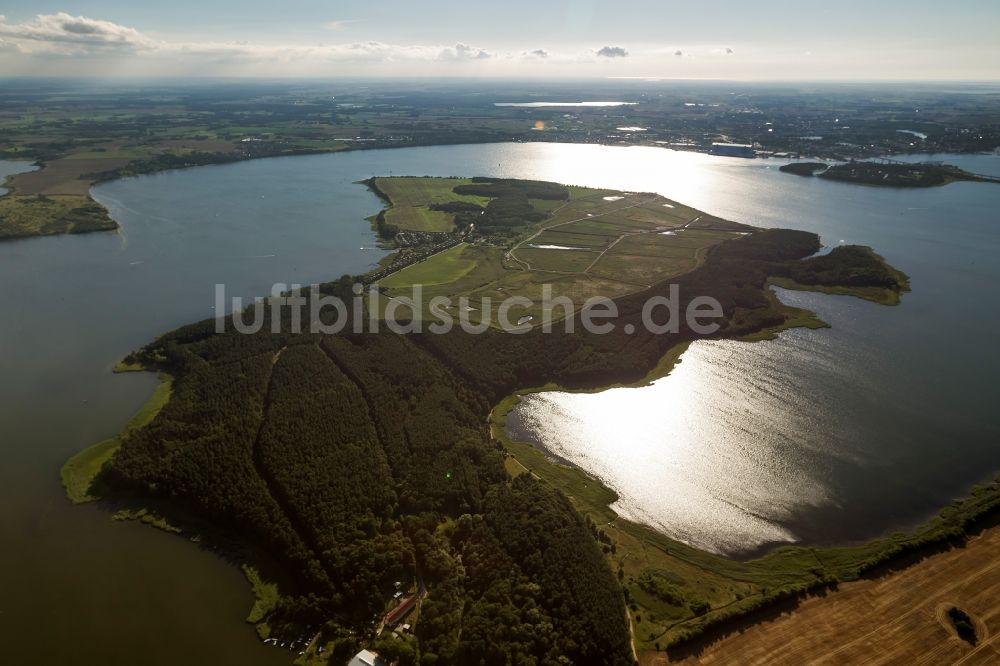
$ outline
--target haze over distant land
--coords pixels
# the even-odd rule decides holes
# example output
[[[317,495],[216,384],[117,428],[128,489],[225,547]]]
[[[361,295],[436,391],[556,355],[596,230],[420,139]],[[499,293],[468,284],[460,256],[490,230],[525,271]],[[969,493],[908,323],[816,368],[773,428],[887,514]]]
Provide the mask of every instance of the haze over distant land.
[[[929,13],[901,0],[874,3],[848,0],[824,7],[786,0],[682,3],[641,0],[625,4],[588,2],[541,3],[511,0],[501,6],[461,3],[346,0],[335,4],[298,0],[277,5],[255,2],[177,0],[166,13],[140,3],[106,0],[64,2],[13,0],[5,4],[0,20],[0,73],[16,76],[95,76],[110,77],[201,76],[438,76],[708,78],[743,80],[1000,80],[1000,42],[994,33],[1000,22],[1000,4],[983,0],[963,1]]]

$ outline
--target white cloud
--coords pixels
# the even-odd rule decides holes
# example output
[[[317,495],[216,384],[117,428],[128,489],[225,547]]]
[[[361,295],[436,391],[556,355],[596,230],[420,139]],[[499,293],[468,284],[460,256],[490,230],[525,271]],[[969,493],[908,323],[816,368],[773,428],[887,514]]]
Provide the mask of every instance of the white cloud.
[[[491,58],[492,54],[483,49],[462,43],[458,43],[453,47],[441,49],[439,58],[442,60],[456,60],[460,61],[471,60],[483,60]]]
[[[630,77],[773,78],[778,71],[782,78],[912,78],[917,70],[926,78],[996,79],[996,58],[985,57],[981,46],[958,53],[943,66],[937,52],[921,47],[891,47],[883,44],[878,50],[879,69],[872,69],[875,52],[862,59],[847,57],[830,45],[791,41],[779,45],[742,42],[724,48],[717,42],[672,43],[655,40],[630,42],[630,47],[567,41],[568,36],[554,37],[548,48],[531,48],[523,44],[503,43],[475,44],[470,41],[400,44],[377,41],[347,41],[343,36],[356,19],[330,20],[318,37],[324,44],[306,43],[290,38],[283,43],[278,32],[248,41],[166,38],[113,22],[61,12],[41,15],[17,23],[0,15],[0,74],[19,76],[106,76],[110,77],[201,76],[259,77],[364,75],[375,76],[467,75],[474,71],[485,76],[531,74],[578,76],[608,75],[609,71]],[[330,44],[330,35],[341,37]]]
[[[339,20],[334,20],[326,22],[324,25],[325,29],[337,31],[346,29],[351,25],[361,21],[358,19],[343,19]]]
[[[106,59],[126,51],[141,55],[148,61],[188,63],[192,67],[195,59],[207,65],[224,64],[232,68],[242,63],[250,67],[270,66],[280,63],[308,73],[338,63],[346,64],[423,62],[446,61],[455,63],[489,60],[495,55],[486,49],[459,42],[452,46],[434,45],[401,45],[370,41],[311,46],[291,45],[259,45],[244,41],[224,42],[173,42],[157,41],[135,29],[114,23],[60,12],[55,14],[39,15],[32,20],[21,23],[10,23],[0,14],[0,53],[16,52],[25,57],[39,58],[69,56],[78,59]],[[337,30],[357,21],[351,19],[328,22],[324,27]],[[124,66],[128,63],[115,61]]]
[[[22,46],[22,50],[31,51],[37,48],[59,52],[74,53],[95,50],[145,50],[155,48],[156,42],[135,29],[110,22],[60,12],[55,14],[38,15],[31,21],[17,24],[9,23],[0,15],[0,35]]]

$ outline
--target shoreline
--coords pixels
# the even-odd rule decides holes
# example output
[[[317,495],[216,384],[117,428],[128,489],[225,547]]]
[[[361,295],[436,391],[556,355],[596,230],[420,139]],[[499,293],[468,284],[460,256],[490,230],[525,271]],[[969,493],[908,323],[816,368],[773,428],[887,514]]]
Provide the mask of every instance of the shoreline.
[[[564,386],[554,383],[517,390],[502,399],[491,409],[488,418],[491,439],[502,444],[509,453],[513,448],[523,456],[530,450],[538,454],[552,467],[570,470],[599,486],[598,492],[609,498],[606,508],[614,512],[610,505],[620,498],[616,492],[596,477],[577,465],[554,454],[536,441],[513,440],[506,431],[506,420],[509,415],[520,403],[524,396],[547,392],[558,392],[592,394],[618,388],[643,388],[669,376],[675,367],[683,361],[683,354],[694,341],[684,341],[668,349],[652,370],[639,380],[628,383],[620,382],[598,387],[578,388]],[[706,338],[712,340],[751,343],[764,342],[776,339],[780,332],[794,328],[819,329],[832,327],[828,323],[820,319],[811,311],[786,305],[779,300],[772,290],[767,290],[781,307],[795,313],[781,324],[764,328],[752,334],[733,337],[720,337]],[[783,546],[796,545],[783,542],[775,542],[762,545],[742,555],[727,554],[721,556],[740,561],[749,561]],[[644,524],[631,521],[615,513],[618,519],[642,529],[652,531],[672,541],[706,553],[711,552],[687,544]],[[508,456],[525,471],[533,474],[538,478],[546,480],[514,455]],[[839,544],[849,546],[856,543]]]
[[[159,373],[160,382],[140,409],[132,415],[117,435],[82,449],[67,460],[60,469],[60,478],[68,500],[74,504],[81,504],[97,501],[100,497],[90,494],[91,489],[105,463],[115,454],[122,444],[122,439],[131,432],[143,427],[152,421],[169,400],[172,393],[173,378],[163,372]],[[134,365],[125,366],[120,361],[114,371],[115,373],[144,371],[147,369]]]
[[[114,227],[87,229],[79,231],[67,230],[45,233],[29,233],[0,236],[0,242],[14,241],[40,237],[70,235],[76,233],[94,233],[106,231],[120,231],[120,225],[110,217],[110,212],[90,196],[90,190],[95,186],[111,181],[202,167],[225,166],[237,163],[276,158],[325,155],[353,152],[461,145],[484,145],[508,143],[544,143],[590,145],[627,148],[634,147],[657,148],[679,152],[713,155],[703,150],[689,149],[638,142],[634,143],[606,142],[559,141],[552,138],[537,139],[512,138],[506,141],[498,141],[492,138],[482,142],[443,143],[417,143],[409,145],[346,146],[342,148],[309,150],[279,154],[245,156],[222,153],[212,153],[213,157],[225,158],[209,162],[184,165],[167,165],[138,173],[121,175],[95,174],[85,197],[104,210],[104,217],[113,223]],[[873,159],[925,154],[921,152],[895,152],[868,156],[861,159]],[[34,156],[8,158],[12,161],[29,162],[40,171],[45,169],[45,164],[38,165],[42,158]],[[21,196],[8,186],[17,174],[9,174],[0,186],[8,191],[0,195],[0,199],[9,196]],[[927,153],[933,155],[992,155],[996,151],[969,151],[946,153]],[[818,155],[802,155],[797,160],[824,159]],[[784,160],[772,155],[766,155],[757,159]],[[143,167],[154,161],[150,159],[138,166]],[[359,182],[367,184],[371,178]],[[376,195],[382,198],[376,190]]]

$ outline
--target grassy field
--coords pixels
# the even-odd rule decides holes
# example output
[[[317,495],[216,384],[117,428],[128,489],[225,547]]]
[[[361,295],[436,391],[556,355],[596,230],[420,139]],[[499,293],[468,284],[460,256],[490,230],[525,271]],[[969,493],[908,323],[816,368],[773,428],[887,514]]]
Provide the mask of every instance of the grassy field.
[[[674,275],[678,275],[694,268],[698,262],[695,256],[675,257],[652,257],[648,255],[630,255],[623,253],[615,253],[607,256],[590,270],[590,274],[596,277],[604,277],[639,285],[648,285]]]
[[[252,589],[255,599],[246,621],[249,623],[254,624],[260,638],[265,640],[270,634],[270,629],[265,620],[272,611],[280,599],[278,587],[275,583],[265,581],[256,568],[248,564],[243,564],[242,569]]]
[[[477,259],[463,257],[468,245],[464,243],[455,246],[418,263],[410,266],[388,277],[381,282],[381,286],[389,288],[398,287],[405,287],[416,284],[429,285],[439,285],[452,283],[469,273],[477,265]]]
[[[734,237],[732,233],[690,228],[702,216],[697,211],[655,195],[618,192],[610,195],[607,191],[576,188],[569,203],[554,211],[552,216],[541,224],[541,231],[514,246],[511,256],[531,271],[573,273],[628,284],[634,290],[695,268],[703,258],[705,248]],[[555,245],[574,248],[585,248],[589,251],[540,249],[539,245]],[[736,225],[746,232],[751,228]]]
[[[883,577],[846,583],[828,596],[810,598],[771,621],[757,623],[723,639],[671,658],[661,653],[644,653],[639,662],[645,666],[680,664],[687,666],[720,666],[737,663],[749,666],[814,664],[949,664],[986,665],[1000,662],[1000,643],[996,638],[1000,629],[1000,571],[996,557],[1000,549],[1000,529],[994,527],[973,538],[962,548],[934,555],[908,568]],[[960,639],[944,613],[955,605],[971,616],[980,641],[974,646]]]
[[[0,197],[0,239],[68,233],[80,233],[104,230],[114,230],[119,227],[108,215],[105,209],[84,194],[34,195],[8,194]]]
[[[556,245],[574,247],[584,247],[590,249],[604,249],[608,244],[608,238],[606,234],[564,230],[565,229],[556,229],[548,231],[544,231],[532,241],[536,245]]]
[[[400,230],[406,231],[450,232],[453,228],[453,215],[445,212],[431,210],[425,207],[409,206],[405,207],[393,208],[386,216],[386,222],[397,226]]]
[[[430,299],[440,296],[452,298],[456,305],[449,310],[453,315],[458,313],[458,295],[466,295],[477,308],[481,308],[481,291],[486,290],[496,296],[495,285],[521,274],[505,267],[501,248],[484,245],[472,245],[464,243],[383,279],[381,283],[385,297],[381,298],[377,308],[382,314],[393,298],[413,296],[412,286],[421,284],[424,307],[422,316],[425,320],[434,321],[429,306]],[[465,311],[465,315],[472,324],[481,321],[482,310]],[[444,278],[454,278],[449,281],[439,281]]]
[[[531,325],[541,324],[543,314],[543,285],[551,285],[553,296],[568,296],[578,308],[593,296],[619,297],[696,268],[703,260],[708,247],[736,237],[736,233],[701,227],[703,218],[748,233],[753,228],[722,221],[656,195],[569,186],[569,200],[529,200],[536,209],[548,213],[544,221],[526,225],[505,247],[482,242],[441,253],[380,280],[390,297],[404,296],[412,285],[423,283],[425,300],[434,296],[467,297],[477,310],[467,315],[474,322],[487,313],[495,314],[499,301],[511,296],[526,296],[533,304],[516,312],[517,317],[531,317]],[[488,198],[454,194],[453,187],[471,182],[467,179],[415,177],[379,177],[374,180],[377,190],[390,201],[385,220],[404,229],[451,230],[451,216],[427,209],[432,202],[465,201],[485,205]],[[553,319],[564,317],[561,309]],[[489,309],[485,299],[493,301]]]
[[[486,197],[462,195],[455,194],[452,190],[456,186],[470,183],[470,179],[418,177],[375,178],[376,187],[391,200],[392,204],[386,215],[387,223],[393,224],[405,231],[424,231],[447,232],[453,229],[453,214],[428,209],[429,204],[453,201],[463,201],[485,206],[488,201]]]
[[[92,501],[96,499],[89,494],[90,487],[103,466],[112,456],[119,447],[123,438],[130,432],[148,424],[167,403],[171,395],[172,381],[169,377],[161,374],[161,381],[150,398],[125,426],[119,435],[96,444],[76,454],[65,463],[60,472],[61,480],[69,499],[76,504]]]
[[[542,271],[562,273],[583,273],[588,266],[598,257],[598,253],[590,251],[554,249],[547,249],[527,247],[518,250],[518,258],[528,263],[533,271]]]

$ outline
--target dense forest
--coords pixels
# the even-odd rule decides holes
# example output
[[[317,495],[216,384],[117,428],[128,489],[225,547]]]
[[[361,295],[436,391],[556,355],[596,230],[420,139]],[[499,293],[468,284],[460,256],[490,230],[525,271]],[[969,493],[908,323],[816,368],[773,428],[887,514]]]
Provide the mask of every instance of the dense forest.
[[[943,164],[915,163],[911,164],[858,161],[852,161],[833,165],[818,174],[820,178],[879,186],[904,187],[929,187],[942,185],[958,180],[978,180],[976,176],[952,165]]]
[[[327,335],[260,332],[216,334],[210,320],[168,333],[129,359],[175,376],[173,397],[149,427],[130,433],[99,479],[107,491],[164,499],[210,518],[217,526],[266,551],[280,563],[289,581],[267,621],[274,635],[296,636],[312,626],[352,647],[371,634],[399,580],[426,587],[414,643],[380,642],[381,649],[404,663],[445,664],[624,664],[633,662],[622,587],[606,563],[593,531],[562,494],[526,474],[510,480],[503,467],[504,450],[492,440],[485,421],[493,404],[516,388],[554,381],[569,386],[596,386],[641,378],[670,347],[695,335],[683,325],[677,334],[655,335],[638,326],[643,302],[669,288],[664,284],[619,300],[618,332],[627,323],[637,324],[636,335],[553,332],[510,335],[494,329],[475,336],[456,328],[446,335],[377,333]],[[679,278],[682,306],[694,296],[711,295],[721,302],[727,319],[719,335],[739,335],[781,323],[785,316],[764,293],[767,277],[807,271],[815,280],[884,280],[847,250],[804,261],[820,247],[814,233],[770,229],[715,246],[702,267]],[[347,296],[352,280],[346,275],[322,291]],[[502,180],[462,186],[503,190]],[[533,196],[562,194],[540,186]]]
[[[883,261],[869,248],[857,246],[839,246],[832,249],[829,253],[812,257],[803,261],[789,264],[785,270],[775,271],[776,275],[788,277],[803,285],[830,285],[862,287],[880,287],[895,290],[905,289],[906,285],[903,277],[885,270]]]
[[[480,177],[474,177],[471,183],[456,186],[453,190],[456,194],[492,197],[484,209],[473,210],[466,203],[463,210],[457,210],[454,220],[458,229],[464,229],[474,224],[478,233],[487,236],[509,236],[519,227],[541,221],[548,216],[533,206],[530,199],[560,201],[569,200],[569,190],[564,186],[551,182]]]

